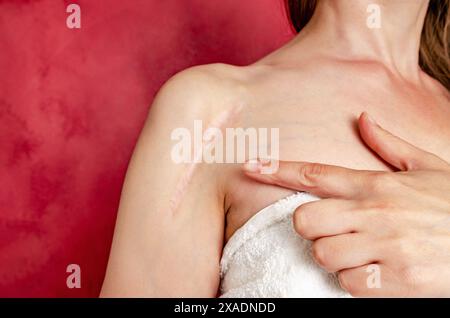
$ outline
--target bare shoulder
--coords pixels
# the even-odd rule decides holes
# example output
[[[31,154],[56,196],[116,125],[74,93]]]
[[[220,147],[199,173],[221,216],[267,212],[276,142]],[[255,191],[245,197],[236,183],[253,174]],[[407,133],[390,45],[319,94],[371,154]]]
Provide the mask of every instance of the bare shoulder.
[[[301,85],[306,88],[311,87],[329,74],[323,74],[310,64],[306,62],[296,67],[276,64],[258,63],[247,66],[236,66],[218,63],[191,67],[176,74],[165,83],[158,93],[152,106],[150,116],[159,120],[164,119],[170,120],[175,123],[195,119],[212,119],[222,112],[232,108],[239,104],[245,106],[264,99],[270,96],[278,96],[277,89],[282,88],[290,89],[292,84]]]
[[[171,78],[161,89],[156,97],[130,162],[124,184],[107,273],[101,295],[108,297],[119,295],[123,297],[172,297],[178,295],[189,297],[211,297],[216,296],[220,278],[219,267],[223,243],[224,221],[224,197],[216,166],[194,162],[190,152],[195,133],[193,126],[194,120],[207,120],[221,109],[228,106],[238,90],[238,70],[224,65],[211,65],[188,69]],[[172,138],[179,127],[188,134],[177,135],[186,138]],[[180,153],[190,153],[186,162]],[[183,151],[173,151],[184,147]]]
[[[204,119],[212,118],[220,112],[225,110],[244,98],[245,92],[245,67],[240,67],[224,64],[210,64],[199,66],[191,67],[175,75],[165,83],[156,96],[150,112],[150,118],[155,117],[159,120],[169,119],[176,122],[181,120]]]

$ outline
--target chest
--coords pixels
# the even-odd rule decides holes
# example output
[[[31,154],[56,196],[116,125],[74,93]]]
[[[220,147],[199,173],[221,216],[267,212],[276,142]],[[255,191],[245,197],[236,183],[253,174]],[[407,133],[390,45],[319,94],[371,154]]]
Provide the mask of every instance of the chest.
[[[360,87],[356,86],[351,89],[347,87],[325,87],[319,91],[311,88],[302,91],[291,89],[258,94],[256,99],[245,108],[241,117],[241,126],[246,127],[277,129],[279,133],[279,157],[283,160],[306,160],[348,166],[359,169],[379,169],[383,167],[378,160],[367,148],[360,138],[357,125],[357,121],[362,112],[367,112],[385,129],[422,149],[432,152],[450,161],[450,104],[448,100],[431,95],[413,91],[391,90],[384,88],[369,89],[365,86]]]
[[[382,127],[422,149],[433,152],[450,162],[450,105],[445,101],[422,95],[411,96],[400,93],[393,93],[387,90],[380,90],[369,92],[362,89],[356,89],[351,91],[326,88],[317,95],[312,89],[301,92],[293,90],[289,94],[285,91],[277,93],[272,90],[269,94],[261,94],[244,108],[240,116],[239,125],[248,128],[265,128],[268,133],[273,129],[278,129],[278,155],[281,160],[318,162],[357,169],[384,170],[390,169],[385,163],[366,147],[359,135],[357,120],[360,114],[366,110]],[[232,233],[262,208],[292,193],[290,190],[256,183],[242,175],[238,165],[228,170],[231,185],[228,198],[231,202],[227,220],[226,236],[230,237]],[[274,152],[274,146],[270,141],[270,136],[267,136],[269,143],[266,153],[270,154]]]

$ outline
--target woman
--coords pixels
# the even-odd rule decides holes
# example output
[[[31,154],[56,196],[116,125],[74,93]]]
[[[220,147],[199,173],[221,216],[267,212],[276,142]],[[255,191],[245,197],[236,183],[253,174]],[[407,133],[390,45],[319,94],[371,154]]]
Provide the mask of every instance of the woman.
[[[223,246],[227,244],[222,261],[222,293],[240,296],[280,296],[317,295],[339,295],[338,291],[327,285],[326,278],[309,264],[300,268],[299,262],[308,262],[308,254],[296,255],[290,247],[270,246],[285,260],[293,259],[298,266],[292,269],[284,262],[267,265],[276,274],[268,275],[251,287],[252,271],[244,272],[239,266],[229,269],[235,260],[228,246],[237,246],[234,234],[244,237],[255,214],[265,208],[289,214],[299,205],[317,198],[292,196],[293,191],[273,185],[257,183],[243,174],[240,165],[198,163],[191,165],[175,164],[171,156],[172,144],[170,137],[174,129],[181,127],[191,128],[195,119],[212,126],[225,113],[225,120],[218,121],[225,127],[279,127],[280,160],[309,161],[355,169],[389,171],[393,168],[367,148],[355,128],[355,121],[362,112],[367,111],[385,128],[405,140],[448,161],[450,157],[449,57],[448,50],[449,1],[425,1],[382,0],[377,2],[381,13],[380,28],[369,26],[367,20],[371,13],[367,10],[374,0],[320,0],[316,1],[289,1],[294,24],[302,31],[288,44],[250,66],[211,65],[192,68],[177,75],[166,84],[156,98],[130,164],[123,191],[108,268],[101,296],[214,296],[218,294]],[[298,244],[298,250],[308,250],[307,244],[289,235],[289,244]],[[287,289],[265,289],[260,286],[275,286],[274,277]],[[241,259],[252,259],[244,245],[244,250],[236,251]],[[267,243],[267,237],[253,240],[256,249]],[[275,231],[272,237],[277,242],[283,232]],[[235,275],[243,280],[238,282],[226,278]],[[293,277],[298,278],[293,289],[289,280]],[[327,292],[316,291],[313,286],[322,286]],[[277,272],[277,266],[283,267],[286,272]],[[310,277],[315,277],[314,282],[306,282]],[[295,276],[282,276],[288,272]],[[298,286],[308,286],[299,291]]]

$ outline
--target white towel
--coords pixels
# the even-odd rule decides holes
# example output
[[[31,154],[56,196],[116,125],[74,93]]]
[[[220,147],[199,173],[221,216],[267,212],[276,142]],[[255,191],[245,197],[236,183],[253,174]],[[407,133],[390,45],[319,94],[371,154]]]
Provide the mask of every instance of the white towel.
[[[349,297],[348,293],[340,289],[336,276],[328,273],[319,267],[312,258],[310,251],[311,243],[298,235],[293,228],[292,217],[293,213],[297,207],[304,203],[319,199],[307,193],[296,193],[265,208],[255,215],[230,238],[224,249],[221,261],[221,297],[339,297]]]

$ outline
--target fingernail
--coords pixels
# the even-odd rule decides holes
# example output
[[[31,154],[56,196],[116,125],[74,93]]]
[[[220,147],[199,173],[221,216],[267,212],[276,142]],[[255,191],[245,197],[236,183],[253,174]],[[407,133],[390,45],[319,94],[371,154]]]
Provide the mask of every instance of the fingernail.
[[[368,122],[372,124],[373,125],[378,125],[376,121],[366,112],[365,113],[366,117]]]
[[[260,173],[263,174],[268,175],[272,175],[276,173],[279,167],[279,162],[278,160],[270,159],[265,159],[265,160],[260,162],[262,162],[262,165],[260,169]]]
[[[261,164],[257,159],[250,159],[243,165],[243,169],[248,172],[253,173],[259,173],[261,170],[262,165]]]

